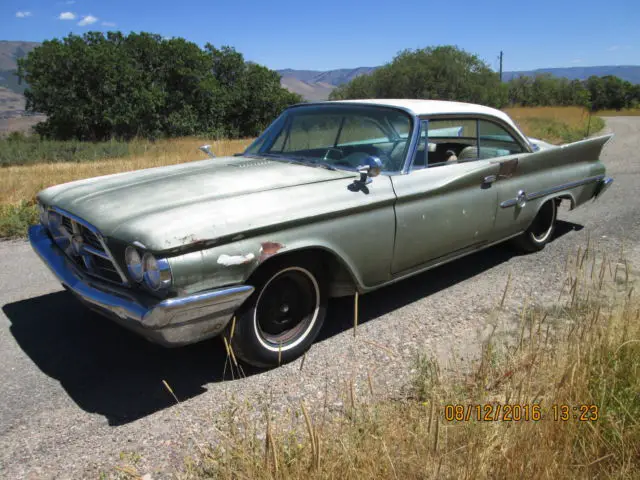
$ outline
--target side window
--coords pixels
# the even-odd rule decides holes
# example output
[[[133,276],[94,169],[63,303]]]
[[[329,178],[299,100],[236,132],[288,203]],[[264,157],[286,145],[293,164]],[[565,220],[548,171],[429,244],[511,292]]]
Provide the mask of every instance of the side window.
[[[501,126],[495,123],[485,120],[478,120],[478,126],[480,151],[480,158],[492,158],[521,153],[524,152],[523,147]]]
[[[464,161],[470,161],[478,159],[478,124],[476,119],[468,118],[449,118],[447,119],[433,119],[428,121],[427,142],[424,148],[426,152],[426,166],[430,168],[458,163]]]

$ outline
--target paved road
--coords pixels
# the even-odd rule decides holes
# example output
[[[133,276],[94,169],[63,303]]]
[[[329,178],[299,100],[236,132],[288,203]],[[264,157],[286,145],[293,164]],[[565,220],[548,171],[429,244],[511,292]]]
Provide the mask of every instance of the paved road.
[[[274,411],[298,407],[301,397],[309,404],[326,403],[339,409],[345,382],[355,377],[359,397],[368,396],[367,372],[371,372],[376,395],[397,391],[406,382],[416,352],[430,352],[441,359],[460,361],[474,355],[487,314],[500,298],[509,271],[518,279],[507,303],[515,309],[529,292],[542,302],[555,298],[562,279],[562,267],[569,252],[586,243],[587,231],[606,250],[618,249],[623,238],[627,257],[638,266],[640,219],[640,118],[610,118],[606,124],[617,136],[605,147],[604,160],[616,182],[600,201],[561,215],[557,238],[543,252],[518,257],[504,247],[494,248],[360,298],[360,321],[356,340],[350,328],[352,320],[350,299],[341,299],[331,302],[326,332],[308,354],[301,371],[301,361],[268,372],[246,371],[247,378],[232,380],[229,371],[224,374],[224,352],[218,340],[170,351],[154,346],[80,306],[71,296],[62,290],[25,242],[2,242],[0,250],[0,478],[93,478],[100,470],[117,463],[121,452],[141,454],[139,468],[142,473],[179,466],[185,448],[192,442],[217,441],[217,424],[234,405],[248,400],[253,404],[268,403]],[[177,406],[162,384],[165,379],[182,402]]]

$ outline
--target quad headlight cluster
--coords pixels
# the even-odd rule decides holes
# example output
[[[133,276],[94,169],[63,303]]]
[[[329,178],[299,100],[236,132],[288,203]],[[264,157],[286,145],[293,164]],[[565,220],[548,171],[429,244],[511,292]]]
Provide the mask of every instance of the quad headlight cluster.
[[[171,270],[167,259],[157,259],[155,256],[148,252],[141,256],[137,249],[132,246],[128,246],[125,251],[125,261],[130,277],[137,283],[143,283],[150,289],[154,291],[169,287],[172,282]]]

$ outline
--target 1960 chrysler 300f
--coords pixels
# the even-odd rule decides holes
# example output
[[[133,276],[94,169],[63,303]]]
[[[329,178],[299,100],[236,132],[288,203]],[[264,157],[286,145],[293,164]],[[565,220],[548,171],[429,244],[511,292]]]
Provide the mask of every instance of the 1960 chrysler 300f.
[[[328,297],[364,293],[508,239],[528,253],[541,249],[552,239],[558,203],[566,199],[572,209],[602,194],[612,183],[598,157],[610,136],[602,136],[557,147],[526,137],[504,112],[478,105],[428,100],[366,100],[302,104],[286,109],[243,154],[82,180],[47,188],[38,194],[42,222],[29,230],[31,245],[64,286],[90,307],[153,341],[166,345],[183,345],[221,334],[228,339],[236,355],[253,365],[268,366],[296,358],[312,344],[324,322]]]

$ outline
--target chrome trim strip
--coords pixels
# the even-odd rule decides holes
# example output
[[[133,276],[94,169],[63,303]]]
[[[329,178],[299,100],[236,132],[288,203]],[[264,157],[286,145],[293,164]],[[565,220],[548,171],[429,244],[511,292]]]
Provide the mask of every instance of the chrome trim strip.
[[[102,252],[92,247],[85,244],[85,245],[82,246],[82,250],[87,253],[91,254],[95,256],[98,256],[104,259],[112,261],[108,254],[106,252]]]
[[[408,174],[413,163],[414,158],[419,142],[422,125],[422,120],[418,115],[413,115],[412,118],[414,126],[412,133],[412,135],[407,153],[403,166],[400,172],[402,174]]]
[[[121,279],[123,285],[129,286],[129,282],[127,277],[121,269],[118,263],[108,247],[100,231],[95,227],[81,218],[63,209],[51,205],[48,210],[53,210],[60,214],[69,218],[75,222],[82,225],[93,233],[98,239],[104,251],[109,257],[102,257],[110,260]]]
[[[128,289],[99,281],[81,270],[59,249],[48,235],[44,226],[35,224],[29,228],[28,235],[31,246],[61,283],[91,307],[151,340],[166,345],[181,345],[212,336],[222,331],[236,310],[254,292],[254,287],[249,285],[237,285],[219,288],[183,297],[165,299],[156,303],[147,296],[136,294]]]
[[[83,225],[99,237],[101,236],[100,232],[95,227],[79,217],[63,209],[53,206],[51,206],[47,209],[52,210],[64,216],[68,217],[72,220],[78,223]]]
[[[580,186],[600,181],[606,176],[602,175],[597,175],[599,176],[589,177],[585,179],[564,184],[558,185],[553,187],[529,194],[526,194],[526,201],[534,200],[538,198],[544,197],[544,196]],[[511,198],[513,199],[506,200],[500,203],[500,208],[506,208],[514,206],[517,204],[517,198]]]

